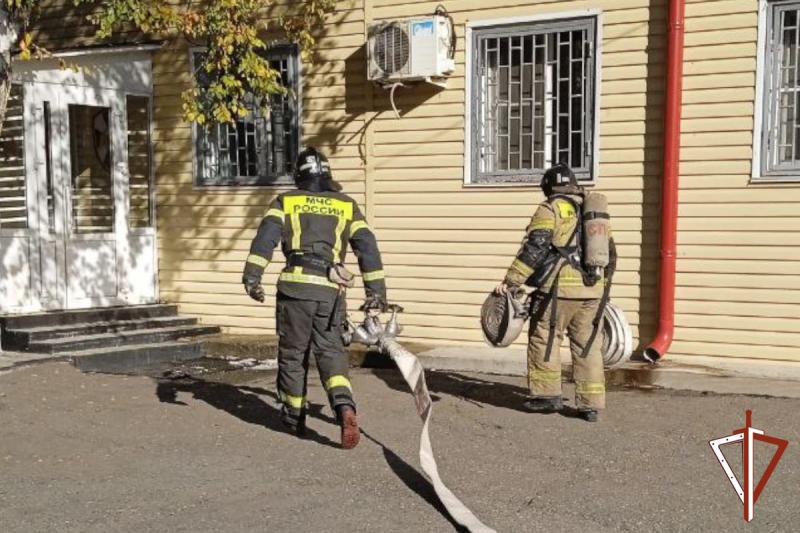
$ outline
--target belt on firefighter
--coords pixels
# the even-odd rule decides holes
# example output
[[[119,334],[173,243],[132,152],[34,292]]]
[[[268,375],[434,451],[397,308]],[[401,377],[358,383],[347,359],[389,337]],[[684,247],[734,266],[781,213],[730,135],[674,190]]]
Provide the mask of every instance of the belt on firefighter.
[[[303,272],[307,274],[318,275],[328,277],[328,270],[333,264],[329,261],[316,255],[308,254],[304,254],[294,253],[296,254],[291,254],[287,260],[287,269],[298,267],[302,268]]]

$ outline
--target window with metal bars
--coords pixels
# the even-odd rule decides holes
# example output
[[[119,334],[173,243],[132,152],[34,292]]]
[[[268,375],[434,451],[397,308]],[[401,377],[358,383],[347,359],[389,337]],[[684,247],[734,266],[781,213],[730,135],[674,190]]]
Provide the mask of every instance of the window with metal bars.
[[[595,53],[596,19],[592,17],[519,25],[509,25],[474,29],[472,44],[472,99],[470,112],[472,161],[469,182],[478,184],[505,183],[538,183],[545,170],[557,163],[567,163],[581,180],[593,180],[595,113]]]
[[[797,175],[800,170],[800,68],[798,63],[800,56],[800,2],[771,2],[769,6],[769,46],[766,60],[767,64],[765,71],[765,94],[763,123],[762,152],[762,175],[767,176]]]
[[[207,126],[195,125],[196,178],[198,185],[211,186],[272,185],[291,182],[294,163],[299,149],[300,133],[300,100],[299,51],[295,45],[276,45],[265,51],[272,67],[281,73],[282,82],[289,92],[284,96],[276,95],[268,111],[264,112],[253,102],[248,103],[249,115],[231,124],[218,124]],[[203,51],[193,51],[193,64],[199,64]],[[199,84],[204,83],[202,72],[196,72]]]

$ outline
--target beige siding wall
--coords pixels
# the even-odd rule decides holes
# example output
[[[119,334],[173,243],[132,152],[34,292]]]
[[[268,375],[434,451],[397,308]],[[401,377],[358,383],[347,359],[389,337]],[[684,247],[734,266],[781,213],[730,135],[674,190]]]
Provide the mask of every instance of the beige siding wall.
[[[304,141],[329,151],[337,175],[366,208],[383,249],[391,299],[407,306],[405,339],[438,344],[483,344],[476,317],[485,294],[501,278],[522,237],[524,226],[542,195],[534,188],[469,188],[464,186],[465,22],[484,19],[564,12],[592,8],[602,10],[602,71],[600,129],[600,175],[596,187],[609,196],[621,258],[613,299],[625,309],[637,336],[649,341],[656,323],[660,181],[666,33],[666,0],[524,1],[487,0],[436,1],[356,0],[342,3],[326,28],[316,60],[304,67]],[[681,179],[676,339],[672,354],[800,360],[800,289],[799,186],[753,185],[749,183],[755,89],[757,2],[720,0],[688,2]],[[272,327],[272,305],[258,306],[243,296],[240,281],[242,263],[259,220],[275,190],[200,189],[193,187],[191,129],[180,121],[179,94],[190,82],[186,47],[173,47],[156,55],[156,150],[162,298],[182,304],[182,310],[237,332],[259,332]],[[429,14],[442,2],[454,17],[458,37],[457,70],[444,92],[423,86],[399,89],[397,103],[404,117],[393,117],[386,93],[366,83],[363,48],[365,21]],[[281,262],[270,265],[264,286],[271,287]],[[354,304],[362,295],[357,289],[350,294]]]
[[[154,55],[155,129],[154,133],[158,213],[160,291],[162,299],[180,304],[181,312],[197,315],[205,322],[223,325],[227,331],[250,333],[274,332],[274,301],[269,297],[266,305],[257,305],[244,294],[241,283],[241,273],[250,243],[268,206],[280,190],[260,187],[232,188],[202,188],[194,186],[192,127],[181,120],[181,94],[190,84],[189,48],[186,43],[177,43]],[[365,200],[365,168],[359,150],[364,128],[364,84],[360,82],[356,90],[344,90],[347,77],[363,80],[363,74],[351,74],[354,66],[362,67],[365,60],[351,58],[364,38],[363,11],[357,1],[345,1],[330,17],[313,64],[303,65],[303,124],[304,142],[317,145],[329,154],[337,176],[347,192],[363,205]],[[275,262],[269,266],[265,278],[265,287],[269,295],[274,295],[274,282],[283,264],[282,254],[276,249]]]

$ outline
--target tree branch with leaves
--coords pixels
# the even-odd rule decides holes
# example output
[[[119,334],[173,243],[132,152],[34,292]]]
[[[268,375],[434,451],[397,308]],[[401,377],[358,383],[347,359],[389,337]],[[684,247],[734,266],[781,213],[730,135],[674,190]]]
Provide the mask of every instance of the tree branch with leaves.
[[[206,46],[206,52],[195,67],[205,80],[203,84],[197,83],[183,94],[184,119],[202,124],[232,122],[248,114],[248,105],[268,108],[275,95],[283,95],[287,91],[281,84],[280,73],[271,67],[265,53],[268,46],[267,36],[281,37],[298,44],[306,59],[316,44],[315,32],[321,28],[327,14],[333,11],[336,0],[303,0],[278,6],[274,0],[217,0],[177,3],[173,0],[72,0],[75,4],[96,7],[88,21],[97,27],[96,38],[101,42],[124,30],[133,29],[161,40],[185,39]],[[11,55],[16,50],[22,60],[50,57],[51,53],[36,45],[32,31],[41,8],[39,0],[0,0],[0,15],[8,31],[8,45],[2,51],[3,61],[0,67],[0,130],[4,119],[12,66]],[[269,18],[264,15],[274,9],[282,12],[279,16]]]

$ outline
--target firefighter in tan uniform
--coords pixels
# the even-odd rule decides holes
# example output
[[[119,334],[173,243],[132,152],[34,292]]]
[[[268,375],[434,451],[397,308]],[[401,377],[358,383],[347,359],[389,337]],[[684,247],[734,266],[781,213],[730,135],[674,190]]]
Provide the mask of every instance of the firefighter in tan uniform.
[[[265,294],[261,284],[262,273],[272,259],[274,248],[280,243],[287,263],[278,280],[276,318],[279,339],[278,356],[278,393],[282,403],[281,420],[291,430],[299,435],[305,432],[307,376],[310,354],[315,356],[321,380],[340,426],[342,447],[348,449],[356,446],[360,437],[351,385],[348,374],[349,361],[344,349],[342,333],[345,316],[343,289],[351,284],[352,276],[342,267],[349,243],[357,256],[367,298],[362,309],[373,312],[386,308],[386,289],[381,259],[376,240],[356,202],[342,192],[339,184],[333,180],[327,158],[314,148],[307,148],[298,155],[295,176],[297,189],[279,195],[262,220],[246,261],[242,280],[246,291],[255,301],[264,302]]]
[[[606,274],[603,270],[588,272],[581,262],[581,208],[584,197],[583,187],[579,186],[573,172],[566,165],[558,165],[545,172],[541,185],[548,200],[540,204],[527,228],[522,247],[507,273],[504,281],[495,291],[502,293],[524,284],[538,287],[532,298],[528,351],[528,381],[531,397],[524,406],[532,412],[553,412],[563,409],[560,347],[565,331],[569,339],[576,392],[575,402],[580,417],[588,421],[597,421],[597,410],[605,408],[605,384],[601,341],[596,330],[599,317],[608,295],[606,288]],[[612,262],[617,260],[612,241],[610,245]]]

